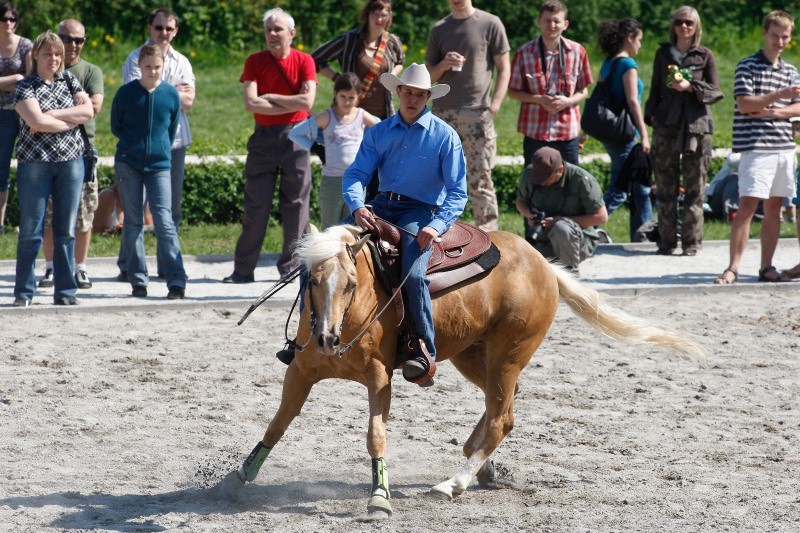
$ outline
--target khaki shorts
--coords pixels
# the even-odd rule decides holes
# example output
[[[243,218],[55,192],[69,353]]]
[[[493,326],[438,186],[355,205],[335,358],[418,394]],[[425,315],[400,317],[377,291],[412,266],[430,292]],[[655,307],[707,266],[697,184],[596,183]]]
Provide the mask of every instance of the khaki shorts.
[[[88,182],[84,183],[79,204],[76,225],[76,232],[85,233],[92,229],[94,214],[98,205],[98,185],[96,177],[92,182]],[[52,199],[48,199],[45,217],[45,228],[50,228],[52,221]]]
[[[781,197],[794,198],[796,191],[795,179],[796,165],[796,156],[794,150],[778,152],[760,152],[756,151],[742,152],[738,170],[739,175],[738,182],[740,196],[744,196],[765,199],[772,197]]]

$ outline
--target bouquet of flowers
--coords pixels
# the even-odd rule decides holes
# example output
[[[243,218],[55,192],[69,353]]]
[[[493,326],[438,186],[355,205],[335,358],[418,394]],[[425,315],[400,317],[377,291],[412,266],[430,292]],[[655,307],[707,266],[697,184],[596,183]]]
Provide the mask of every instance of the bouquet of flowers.
[[[685,68],[680,68],[678,65],[672,64],[667,67],[668,71],[666,83],[669,88],[673,88],[674,85],[679,83],[684,80],[692,80],[692,75],[690,70]]]

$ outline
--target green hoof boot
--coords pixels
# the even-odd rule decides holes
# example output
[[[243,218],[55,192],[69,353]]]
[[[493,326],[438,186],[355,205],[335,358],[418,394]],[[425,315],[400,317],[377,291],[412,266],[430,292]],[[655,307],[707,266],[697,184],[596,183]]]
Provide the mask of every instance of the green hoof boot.
[[[256,477],[263,463],[269,455],[271,448],[265,447],[260,441],[246,459],[238,471],[238,477],[242,483],[253,481]]]

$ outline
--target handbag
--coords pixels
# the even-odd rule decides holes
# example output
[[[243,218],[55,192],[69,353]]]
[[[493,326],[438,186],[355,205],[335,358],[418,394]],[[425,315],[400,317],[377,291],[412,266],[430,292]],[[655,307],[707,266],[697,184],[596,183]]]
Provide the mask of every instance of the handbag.
[[[618,145],[623,145],[633,140],[637,132],[630,115],[627,105],[625,101],[620,102],[616,100],[611,93],[610,80],[619,61],[617,58],[612,64],[611,70],[607,78],[598,82],[589,98],[586,102],[581,119],[581,126],[584,132],[605,144]]]
[[[98,151],[93,147],[89,141],[88,135],[83,124],[78,126],[84,145],[84,151],[82,156],[84,163],[84,177],[83,182],[86,183],[93,182],[95,178],[95,170],[98,159]],[[64,73],[67,82],[71,92],[74,94],[74,87],[72,81],[73,74]]]

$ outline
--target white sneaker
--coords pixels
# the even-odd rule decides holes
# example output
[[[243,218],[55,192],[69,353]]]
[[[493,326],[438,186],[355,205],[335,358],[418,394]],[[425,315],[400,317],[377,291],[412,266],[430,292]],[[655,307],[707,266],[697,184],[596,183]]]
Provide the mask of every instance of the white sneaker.
[[[80,270],[75,273],[75,278],[78,288],[83,289],[88,289],[92,287],[92,283],[89,279],[86,270]]]
[[[53,273],[53,269],[47,267],[44,275],[39,282],[38,285],[39,288],[49,288],[54,286]]]

